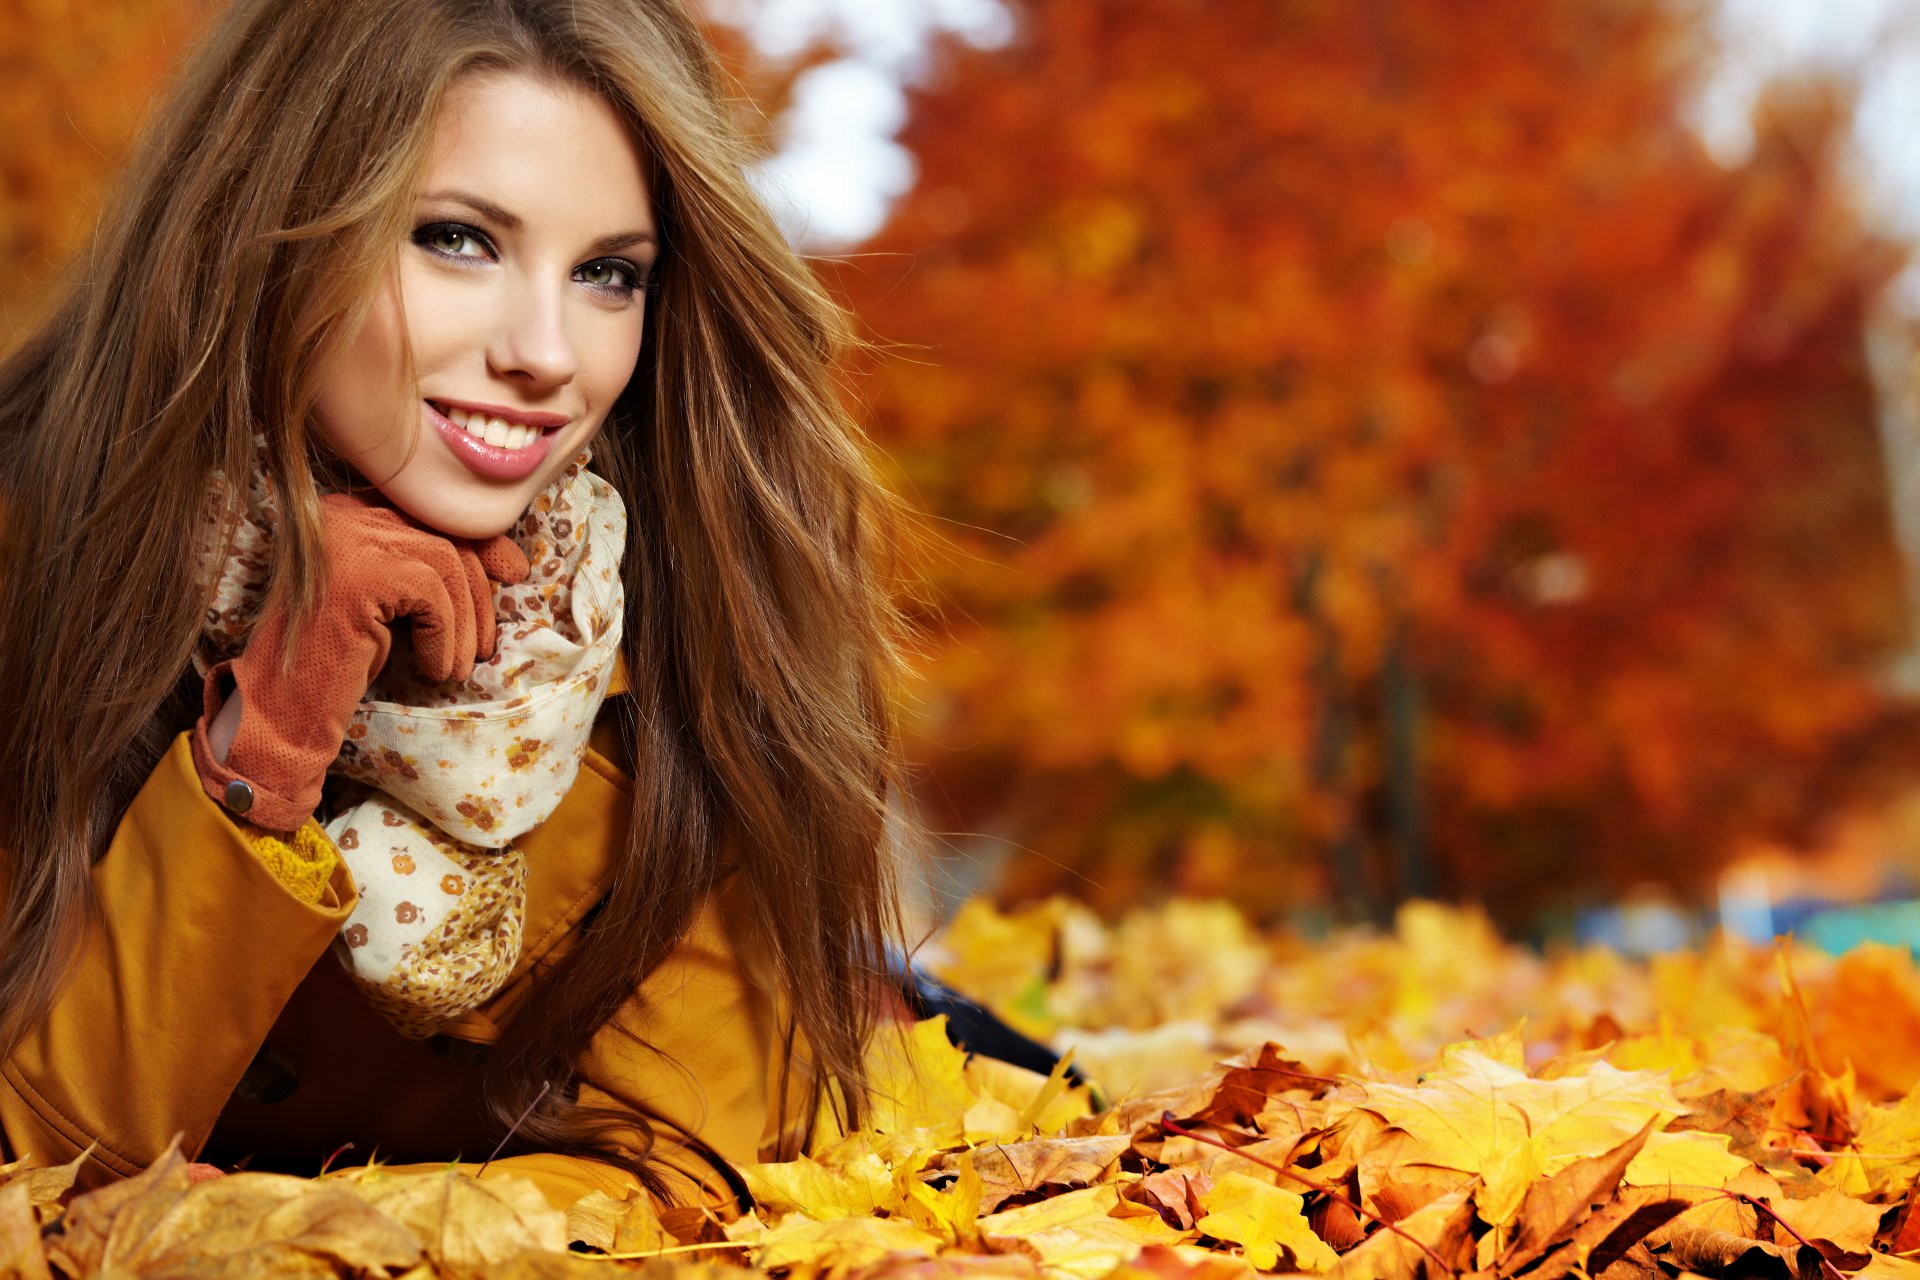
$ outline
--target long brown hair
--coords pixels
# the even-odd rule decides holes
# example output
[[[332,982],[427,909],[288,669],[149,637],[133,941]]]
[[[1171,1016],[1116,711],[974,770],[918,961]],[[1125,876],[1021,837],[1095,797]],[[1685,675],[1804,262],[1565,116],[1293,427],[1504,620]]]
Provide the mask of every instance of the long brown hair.
[[[502,1125],[555,1084],[518,1129],[519,1144],[621,1157],[602,1136],[619,1117],[582,1111],[563,1088],[581,1051],[681,938],[694,911],[729,866],[738,866],[815,1089],[828,1082],[856,1109],[864,1089],[859,1060],[884,945],[897,926],[885,830],[899,779],[894,709],[902,632],[886,581],[894,511],[836,394],[830,368],[847,337],[842,317],[743,179],[749,152],[730,120],[722,76],[681,0],[415,0],[397,17],[390,0],[239,0],[208,35],[155,120],[50,317],[0,365],[0,457],[6,568],[0,583],[0,834],[6,889],[0,928],[0,1045],[44,1014],[88,908],[88,869],[189,712],[180,692],[208,597],[194,555],[211,473],[240,492],[259,430],[288,515],[274,550],[275,591],[310,609],[322,547],[308,422],[320,356],[356,329],[405,232],[438,101],[466,70],[506,67],[564,79],[600,94],[629,120],[648,160],[663,250],[639,368],[596,443],[596,463],[628,503],[626,651],[634,686],[623,720],[635,770],[630,833],[604,902],[563,965],[522,1008],[493,1059],[488,1102]]]

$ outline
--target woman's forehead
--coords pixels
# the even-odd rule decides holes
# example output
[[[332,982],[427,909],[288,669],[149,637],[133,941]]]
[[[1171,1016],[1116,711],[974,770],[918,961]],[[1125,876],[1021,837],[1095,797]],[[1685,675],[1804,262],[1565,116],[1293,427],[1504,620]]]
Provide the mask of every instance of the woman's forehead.
[[[524,222],[563,235],[573,229],[591,241],[613,230],[652,231],[651,204],[640,144],[617,110],[602,97],[567,82],[508,69],[464,74],[451,85],[436,118],[422,185],[422,195],[433,197],[455,192],[475,198]]]

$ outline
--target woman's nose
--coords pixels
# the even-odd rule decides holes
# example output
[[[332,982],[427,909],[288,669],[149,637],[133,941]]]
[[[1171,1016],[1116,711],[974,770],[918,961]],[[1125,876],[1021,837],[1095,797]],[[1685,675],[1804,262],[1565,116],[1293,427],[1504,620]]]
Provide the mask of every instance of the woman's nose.
[[[567,327],[563,300],[558,290],[549,290],[530,285],[506,291],[487,358],[495,373],[504,377],[520,377],[542,388],[561,385],[573,379],[578,361]]]

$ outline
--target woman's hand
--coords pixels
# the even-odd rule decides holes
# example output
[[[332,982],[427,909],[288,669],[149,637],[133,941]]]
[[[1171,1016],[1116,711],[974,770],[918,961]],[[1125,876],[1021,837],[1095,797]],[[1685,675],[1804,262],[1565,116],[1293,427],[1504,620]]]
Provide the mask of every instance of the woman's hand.
[[[274,607],[256,626],[244,654],[209,671],[204,696],[204,712],[192,735],[196,765],[207,794],[267,830],[292,831],[309,817],[318,803],[327,767],[339,752],[350,718],[390,656],[392,622],[412,619],[414,656],[422,674],[432,680],[467,679],[477,661],[492,657],[497,641],[492,583],[518,584],[530,571],[522,551],[503,534],[474,544],[427,530],[390,507],[374,506],[348,494],[322,498],[326,568],[316,612],[294,647],[295,667],[284,669],[288,639],[284,610]]]

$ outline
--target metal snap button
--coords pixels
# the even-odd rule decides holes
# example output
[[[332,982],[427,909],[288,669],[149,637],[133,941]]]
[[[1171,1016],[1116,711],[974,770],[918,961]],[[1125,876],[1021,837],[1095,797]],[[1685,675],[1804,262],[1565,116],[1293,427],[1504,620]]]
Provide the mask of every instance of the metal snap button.
[[[244,814],[250,811],[254,803],[254,793],[250,785],[243,780],[235,779],[227,784],[224,794],[224,804],[234,814]]]

